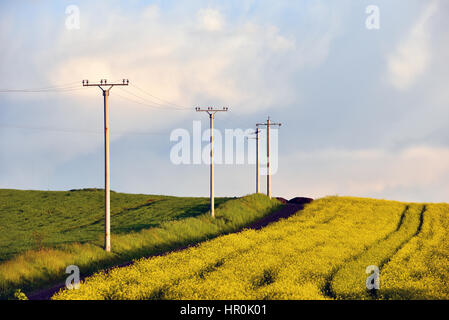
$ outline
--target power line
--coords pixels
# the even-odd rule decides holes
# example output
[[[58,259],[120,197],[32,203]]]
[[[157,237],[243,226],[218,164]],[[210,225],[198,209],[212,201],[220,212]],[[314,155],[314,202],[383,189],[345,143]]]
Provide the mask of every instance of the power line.
[[[49,92],[59,92],[72,91],[82,89],[80,86],[75,84],[79,82],[73,82],[67,84],[56,86],[52,86],[33,88],[8,89],[0,89],[0,93],[30,93]]]
[[[141,100],[143,101],[138,101],[128,97],[120,95],[119,96],[132,102],[147,106],[152,108],[159,109],[166,109],[163,105],[156,103],[152,102],[148,102],[148,100],[134,93],[129,91],[122,88],[121,92],[122,91],[128,94],[128,95],[132,95],[132,96]]]
[[[116,95],[123,99],[127,100],[136,104],[137,104],[151,108],[160,110],[169,111],[182,111],[191,110],[191,108],[187,109],[182,109],[176,108],[178,109],[172,108],[168,108],[163,106],[157,105],[155,105],[151,103],[139,101],[116,93]],[[128,91],[125,91],[125,92],[141,99],[145,101],[145,99],[138,96]]]
[[[10,125],[0,124],[0,128],[15,129],[33,130],[42,131],[62,132],[69,133],[80,133],[95,134],[99,134],[102,132],[98,131],[84,130],[69,129],[61,128],[41,127],[30,126],[18,125]]]
[[[31,90],[35,90],[50,89],[61,88],[75,86],[75,85],[79,87],[79,82],[77,81],[76,81],[68,83],[59,85],[45,86],[47,87],[28,88]]]
[[[145,90],[140,88],[133,84],[131,84],[131,86],[148,95],[161,101],[162,102],[166,102],[164,103],[170,105],[183,109],[191,109],[191,108],[170,102],[166,100],[160,98],[152,94]]]
[[[138,99],[138,100],[133,99],[129,97],[117,94],[120,98],[127,100],[136,104],[142,105],[150,108],[164,110],[176,110],[183,111],[191,110],[191,107],[182,106],[178,104],[173,103],[158,97],[143,89],[135,85],[131,84],[131,86],[135,88],[141,92],[147,95],[160,101],[161,102],[154,101],[130,91],[123,89],[122,90],[126,93]],[[32,88],[28,88],[0,89],[0,93],[69,93],[78,91],[84,89],[79,86],[78,82],[72,82],[66,84],[55,86],[40,87]],[[118,80],[117,83],[121,83]]]
[[[26,90],[21,89],[5,90],[0,90],[0,93],[62,93],[78,91],[82,90],[81,88],[77,88],[73,87],[75,88],[60,89],[56,90],[55,89],[49,90],[32,90],[24,89]]]
[[[153,108],[167,110],[192,110],[192,108],[184,107],[170,106],[166,104],[163,104],[156,102],[150,100],[134,93],[129,91],[122,88],[122,92],[123,91],[145,102],[138,102],[134,100],[132,100],[128,98],[128,100],[144,105],[146,105]]]
[[[0,128],[9,129],[37,130],[38,131],[58,132],[71,133],[99,134],[103,134],[103,132],[101,131],[87,130],[83,130],[67,128],[43,127],[30,126],[22,125],[15,125],[1,124],[0,122]],[[170,133],[152,132],[143,132],[121,131],[116,131],[109,134],[116,135],[167,135]]]
[[[125,96],[121,95],[117,93],[116,94],[117,96],[123,99],[134,103],[137,104],[151,108],[156,109],[162,110],[165,108],[156,106],[150,104],[138,101]]]

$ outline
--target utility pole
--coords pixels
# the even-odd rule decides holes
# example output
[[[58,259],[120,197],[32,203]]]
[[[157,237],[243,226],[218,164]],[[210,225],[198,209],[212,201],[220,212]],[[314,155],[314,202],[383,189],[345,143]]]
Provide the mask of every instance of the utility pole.
[[[250,139],[255,139],[256,141],[256,192],[257,194],[260,193],[260,182],[259,163],[259,135],[260,131],[258,127],[254,133],[257,136],[254,138],[247,138]]]
[[[109,84],[106,79],[102,79],[99,83],[91,83],[87,80],[83,80],[82,83],[84,87],[94,86],[99,87],[102,91],[104,99],[104,126],[105,158],[105,232],[104,251],[110,252],[111,248],[110,233],[110,168],[109,145],[109,110],[108,101],[109,93],[112,87],[117,86],[126,86],[130,83],[128,79],[123,79],[122,83],[113,83]],[[106,89],[102,87],[108,87]]]
[[[270,127],[273,126],[281,126],[281,123],[272,123],[270,119],[270,117],[269,116],[266,123],[258,123],[257,126],[266,126],[267,128],[267,195],[271,200],[271,178],[270,159]]]
[[[198,107],[194,109],[198,112],[205,112],[209,114],[210,122],[210,149],[211,147],[210,156],[210,205],[211,217],[215,218],[214,207],[214,162],[213,139],[213,122],[215,114],[215,113],[220,112],[224,112],[228,111],[228,107],[225,107],[221,109],[215,109],[211,107],[209,107],[206,109],[202,109]]]

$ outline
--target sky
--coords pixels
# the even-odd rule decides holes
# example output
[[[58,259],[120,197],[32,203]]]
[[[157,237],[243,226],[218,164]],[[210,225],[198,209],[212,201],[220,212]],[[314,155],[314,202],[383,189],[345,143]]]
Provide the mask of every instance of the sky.
[[[370,197],[406,201],[447,202],[449,195],[449,52],[449,1],[423,0],[259,1],[255,0],[207,1],[192,0],[162,1],[22,1],[0,1],[0,188],[52,190],[104,187],[103,98],[98,88],[80,86],[83,79],[116,81],[127,78],[133,86],[112,88],[109,99],[111,144],[111,189],[121,192],[189,196],[209,196],[209,168],[207,164],[175,164],[169,156],[175,143],[169,139],[175,129],[193,130],[194,121],[201,121],[203,131],[210,125],[207,114],[194,112],[194,107],[229,107],[229,111],[217,114],[214,126],[222,133],[227,129],[251,129],[268,118],[283,124],[277,132],[276,152],[278,168],[272,179],[272,195],[288,198],[303,196],[317,198],[329,195]],[[255,192],[255,167],[252,163],[215,165],[215,196],[240,196]],[[368,5],[378,8],[378,28],[367,28]],[[66,88],[47,92],[3,92],[8,89],[48,88]],[[261,190],[266,188],[264,176]]]

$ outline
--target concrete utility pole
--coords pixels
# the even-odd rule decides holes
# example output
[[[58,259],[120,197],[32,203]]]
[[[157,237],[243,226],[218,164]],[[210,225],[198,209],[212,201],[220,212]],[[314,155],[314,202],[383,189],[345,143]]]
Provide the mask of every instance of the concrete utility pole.
[[[254,133],[257,136],[254,138],[247,138],[250,139],[255,139],[256,141],[256,193],[260,193],[260,182],[259,163],[259,135],[260,131],[258,127]]]
[[[271,200],[271,183],[270,154],[270,127],[273,126],[280,126],[283,124],[279,123],[272,123],[270,119],[270,117],[269,116],[266,123],[258,123],[257,126],[266,126],[267,128],[267,195]]]
[[[209,114],[210,120],[210,149],[211,147],[210,156],[210,203],[211,207],[210,209],[211,213],[211,217],[215,218],[214,207],[214,162],[213,141],[213,122],[215,114],[215,113],[220,112],[224,112],[228,111],[228,107],[225,107],[221,109],[215,109],[211,107],[209,107],[206,109],[202,109],[198,107],[194,109],[198,112],[205,112]]]
[[[82,81],[83,86],[87,87],[92,86],[97,86],[102,90],[104,99],[104,131],[105,153],[105,236],[104,247],[105,251],[110,252],[111,248],[110,235],[110,168],[109,145],[109,113],[108,100],[110,89],[114,86],[126,86],[129,84],[129,80],[123,79],[122,83],[116,83],[108,84],[106,79],[102,79],[99,84],[97,83],[91,83],[87,80]],[[106,89],[102,87],[109,87]]]

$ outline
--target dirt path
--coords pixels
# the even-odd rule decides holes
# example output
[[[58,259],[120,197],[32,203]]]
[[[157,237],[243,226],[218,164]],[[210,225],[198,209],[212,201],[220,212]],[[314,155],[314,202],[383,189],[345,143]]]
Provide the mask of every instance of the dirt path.
[[[250,229],[258,230],[266,226],[271,223],[275,222],[283,218],[287,218],[289,217],[298,211],[302,210],[304,207],[304,205],[300,204],[287,203],[279,210],[270,215],[265,217],[258,221],[252,224],[248,227],[245,228]]]
[[[281,209],[242,229],[235,231],[235,233],[241,232],[244,229],[251,229],[258,230],[266,226],[283,218],[287,218],[299,211],[304,209],[304,204],[290,203],[286,203]],[[65,287],[65,283],[61,283],[50,288],[45,289],[37,291],[27,294],[29,300],[48,300],[56,293],[61,289]],[[159,254],[149,256],[144,258],[164,255],[168,254],[172,252],[183,250],[191,246],[180,247],[180,248]],[[131,265],[134,262],[132,261],[126,263],[106,269],[109,270],[124,267]],[[80,281],[83,280],[87,277],[81,277]],[[195,247],[198,243],[190,245]]]

